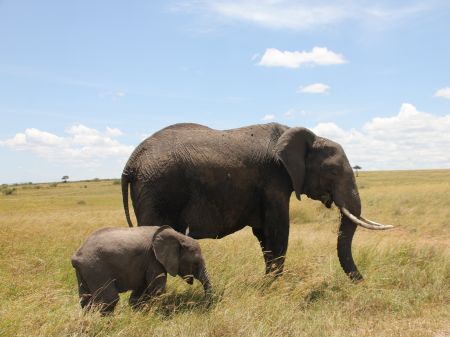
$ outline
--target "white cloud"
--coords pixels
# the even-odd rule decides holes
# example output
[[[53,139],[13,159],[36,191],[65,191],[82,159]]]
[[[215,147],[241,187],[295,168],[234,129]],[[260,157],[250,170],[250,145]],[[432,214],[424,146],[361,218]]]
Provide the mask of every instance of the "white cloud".
[[[325,47],[314,47],[310,52],[304,51],[283,51],[273,48],[268,48],[257,65],[271,67],[278,67],[297,68],[303,65],[331,65],[342,64],[346,62],[345,58],[341,55],[329,50]]]
[[[289,119],[294,118],[294,113],[293,109],[290,109],[284,113],[284,117]]]
[[[450,115],[440,116],[418,111],[412,104],[404,103],[401,107],[399,113],[392,117],[376,117],[369,121],[359,130],[355,129],[345,130],[333,123],[320,123],[312,130],[317,134],[333,140],[341,144],[345,150],[352,165],[359,165],[366,169],[414,169],[437,168],[450,168],[450,132]]]
[[[106,98],[108,97],[113,99],[114,100],[120,99],[126,95],[124,91],[122,90],[116,90],[114,91],[102,91],[98,93],[98,96],[102,98]]]
[[[0,141],[0,145],[19,151],[27,151],[50,161],[68,163],[80,166],[95,166],[100,165],[101,160],[109,158],[126,158],[132,152],[133,147],[128,145],[122,144],[114,138],[123,134],[119,129],[107,127],[105,132],[104,132],[78,124],[70,127],[65,131],[66,136],[62,137],[51,133],[39,130],[35,128],[28,128],[22,133],[18,133],[12,138]]]
[[[446,87],[438,90],[437,91],[434,96],[436,97],[440,97],[448,99],[450,99],[450,87]]]
[[[13,138],[7,140],[1,143],[0,144],[4,143],[6,145],[12,147],[17,147],[19,148],[27,145],[28,142],[33,142],[37,146],[41,146],[43,147],[48,146],[52,146],[56,147],[63,146],[65,140],[62,138],[47,132],[44,132],[34,128],[25,129],[25,133],[20,133],[16,134]]]
[[[106,129],[106,135],[107,135],[113,138],[115,137],[122,136],[123,134],[123,133],[120,129],[116,128],[111,128],[107,126]]]
[[[264,121],[270,121],[275,119],[276,118],[275,115],[271,114],[267,114],[261,119]]]
[[[302,93],[312,93],[314,94],[323,93],[327,92],[330,88],[331,87],[327,85],[322,83],[315,83],[302,87],[300,87],[297,91],[297,92]]]
[[[208,4],[211,10],[223,16],[274,28],[305,29],[315,25],[337,22],[346,17],[346,13],[337,7],[327,6],[314,6],[289,4],[285,1],[245,1],[215,1]],[[279,3],[284,2],[284,6]]]
[[[394,6],[390,2],[343,0],[332,1],[319,0],[315,1],[307,0],[300,1],[294,0],[185,0],[177,3],[171,8],[180,11],[197,12],[199,11],[205,13],[207,18],[213,17],[214,22],[218,22],[214,15],[224,19],[246,22],[266,27],[277,29],[307,30],[312,28],[336,24],[350,20],[366,23],[370,21],[397,22],[402,19],[410,17],[427,9],[427,6],[410,1],[408,5]]]
[[[306,112],[302,109],[298,108],[291,108],[282,115],[287,119],[291,119],[295,118],[299,116],[306,116]]]

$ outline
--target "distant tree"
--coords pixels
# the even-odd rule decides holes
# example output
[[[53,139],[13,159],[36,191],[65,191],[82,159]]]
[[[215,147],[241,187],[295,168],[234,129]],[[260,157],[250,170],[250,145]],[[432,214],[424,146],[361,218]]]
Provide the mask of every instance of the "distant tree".
[[[70,177],[66,175],[61,178],[65,184],[69,178]]]
[[[356,174],[357,177],[358,175],[359,170],[360,170],[363,168],[358,165],[356,165],[352,168],[355,170]]]

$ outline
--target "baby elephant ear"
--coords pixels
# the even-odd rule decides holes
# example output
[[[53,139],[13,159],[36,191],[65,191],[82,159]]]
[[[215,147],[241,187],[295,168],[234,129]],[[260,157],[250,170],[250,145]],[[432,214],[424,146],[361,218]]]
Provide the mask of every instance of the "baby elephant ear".
[[[280,160],[290,176],[297,199],[300,200],[300,195],[301,195],[305,177],[305,161],[308,150],[312,145],[316,137],[314,133],[307,129],[300,127],[290,128],[281,135],[277,142],[275,149],[276,154],[279,159]]]
[[[171,276],[177,276],[179,268],[180,248],[180,243],[178,239],[175,235],[175,230],[167,228],[163,230],[156,234],[153,241],[153,250],[157,259]]]

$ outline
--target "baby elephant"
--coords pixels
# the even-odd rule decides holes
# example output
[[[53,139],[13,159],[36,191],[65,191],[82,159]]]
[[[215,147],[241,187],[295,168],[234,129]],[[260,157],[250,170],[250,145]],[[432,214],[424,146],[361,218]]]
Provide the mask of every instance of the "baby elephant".
[[[103,228],[93,233],[78,250],[71,259],[77,277],[81,307],[84,308],[93,305],[98,305],[102,314],[106,314],[112,312],[119,299],[118,293],[132,290],[129,302],[131,306],[136,306],[165,290],[167,273],[173,276],[180,275],[188,284],[193,284],[193,278],[198,279],[203,285],[206,296],[210,299],[212,290],[199,245],[195,240],[177,232],[168,226],[158,227],[143,226],[131,228]]]

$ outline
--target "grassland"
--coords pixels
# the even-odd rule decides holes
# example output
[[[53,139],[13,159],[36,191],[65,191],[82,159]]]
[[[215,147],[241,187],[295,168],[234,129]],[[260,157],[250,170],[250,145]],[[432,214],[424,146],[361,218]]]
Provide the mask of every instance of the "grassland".
[[[211,309],[204,306],[200,284],[189,286],[175,278],[169,278],[168,292],[143,311],[133,311],[128,307],[125,293],[113,316],[101,317],[96,313],[82,314],[78,302],[75,277],[69,258],[90,232],[102,226],[126,226],[121,203],[120,186],[111,181],[105,181],[13,186],[16,190],[8,195],[0,194],[0,336],[328,336],[450,336],[450,171],[438,171],[384,172],[362,172],[357,179],[363,203],[363,212],[368,218],[395,225],[396,229],[386,232],[375,232],[358,229],[353,248],[355,259],[366,280],[356,285],[350,282],[340,268],[336,254],[337,209],[329,210],[306,198],[300,203],[293,199],[291,205],[291,231],[285,275],[275,280],[263,275],[264,266],[258,243],[249,230],[245,229],[222,240],[202,240],[201,245],[215,289],[216,299]]]

